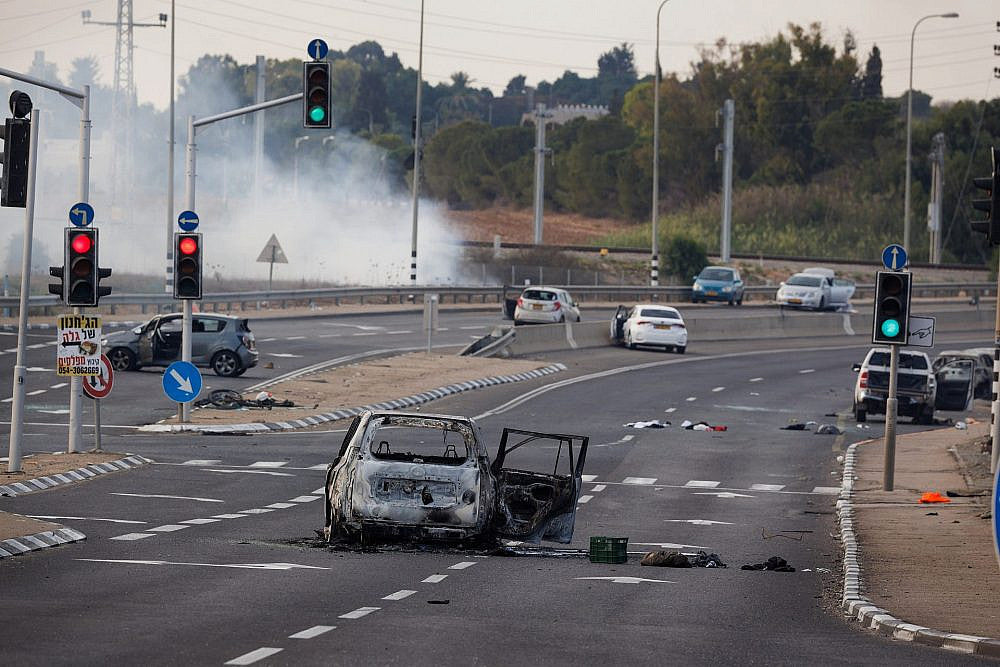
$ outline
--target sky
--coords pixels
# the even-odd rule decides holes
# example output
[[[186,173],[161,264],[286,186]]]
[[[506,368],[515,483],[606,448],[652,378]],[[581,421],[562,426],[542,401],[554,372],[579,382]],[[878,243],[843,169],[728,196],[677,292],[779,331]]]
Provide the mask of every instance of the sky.
[[[882,50],[884,93],[897,96],[908,88],[910,30],[922,16],[958,11],[958,19],[929,18],[918,27],[914,53],[914,88],[930,93],[936,101],[992,98],[1000,94],[1000,82],[992,73],[1000,64],[993,45],[1000,44],[1000,2],[984,0],[743,0],[724,2],[668,0],[662,10],[660,56],[664,71],[686,75],[701,45],[711,45],[722,36],[732,43],[767,39],[790,23],[821,22],[828,40],[840,46],[847,29],[854,34],[862,62],[874,43]],[[433,85],[459,70],[469,73],[477,87],[489,87],[498,95],[512,76],[524,74],[529,85],[558,78],[566,69],[592,77],[599,54],[623,42],[633,44],[640,76],[653,71],[657,0],[617,0],[609,3],[586,0],[503,0],[426,0],[424,27],[424,77]],[[368,39],[377,40],[387,52],[397,52],[404,65],[417,67],[420,0],[177,0],[176,5],[176,66],[178,78],[204,53],[229,53],[242,63],[252,63],[257,53],[272,58],[306,58],[305,47],[312,38],[321,37],[338,50]],[[0,22],[4,35],[0,48],[0,66],[26,72],[37,49],[66,77],[74,57],[97,56],[103,84],[111,85],[114,76],[115,28],[82,24],[81,11],[90,10],[94,21],[115,21],[118,0],[37,0],[33,3],[0,0]],[[160,27],[136,27],[134,65],[138,99],[164,109],[169,101],[170,29]],[[159,13],[171,13],[171,0],[134,0],[134,22],[156,23]]]

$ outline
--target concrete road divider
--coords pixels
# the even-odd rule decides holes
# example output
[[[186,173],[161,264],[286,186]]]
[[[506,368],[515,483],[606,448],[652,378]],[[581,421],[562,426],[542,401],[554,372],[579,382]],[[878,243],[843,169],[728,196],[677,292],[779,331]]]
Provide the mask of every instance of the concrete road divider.
[[[730,317],[695,313],[684,316],[692,344],[715,341],[823,337],[848,337],[869,338],[873,317],[868,311],[851,313],[829,312],[819,313],[778,310],[756,312],[734,311]],[[567,349],[599,347],[611,344],[609,321],[586,321],[574,323],[499,327],[493,331],[489,341],[472,343],[462,354],[475,354],[479,356],[512,356]],[[935,331],[939,333],[981,333],[991,339],[995,315],[992,309],[968,307],[935,311],[924,307],[922,314],[936,317]]]

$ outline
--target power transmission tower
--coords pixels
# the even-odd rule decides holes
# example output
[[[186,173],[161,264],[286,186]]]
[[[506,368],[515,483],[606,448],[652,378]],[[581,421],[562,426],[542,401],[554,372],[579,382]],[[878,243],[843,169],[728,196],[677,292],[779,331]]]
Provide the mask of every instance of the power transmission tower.
[[[167,27],[167,14],[159,14],[159,23],[137,23],[133,21],[133,0],[118,0],[117,18],[115,22],[91,20],[91,11],[83,10],[82,17],[84,24],[115,26],[116,33],[112,115],[113,149],[111,164],[111,218],[119,217],[115,214],[124,206],[127,216],[131,218],[134,166],[134,143],[135,131],[133,111],[136,106],[136,95],[133,62],[134,41],[133,37],[134,27]]]

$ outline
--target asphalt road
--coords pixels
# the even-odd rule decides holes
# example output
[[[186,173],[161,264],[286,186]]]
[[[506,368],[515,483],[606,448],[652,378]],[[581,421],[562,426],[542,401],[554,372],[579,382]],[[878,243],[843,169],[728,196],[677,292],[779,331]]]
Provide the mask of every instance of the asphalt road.
[[[398,664],[807,663],[972,664],[971,657],[871,636],[843,619],[836,607],[842,580],[833,518],[836,457],[851,442],[880,433],[881,420],[862,431],[849,418],[854,363],[868,346],[834,341],[798,341],[784,350],[734,344],[703,346],[685,356],[612,348],[547,355],[568,363],[567,373],[435,401],[427,411],[478,416],[492,452],[504,426],[585,434],[592,438],[572,549],[585,550],[591,535],[627,536],[636,553],[662,547],[719,553],[729,569],[682,569],[592,564],[584,557],[511,557],[437,549],[329,551],[309,541],[323,522],[322,499],[313,500],[343,435],[336,428],[236,437],[142,435],[119,428],[105,448],[144,454],[158,465],[13,499],[0,499],[0,509],[49,518],[87,533],[86,542],[0,562],[0,590],[4,591],[4,658],[14,664]],[[323,345],[292,337],[329,326],[318,320],[289,327],[288,321],[254,325],[259,338],[328,358]],[[387,328],[374,336],[330,338],[339,354],[411,341]],[[842,437],[779,429],[793,419],[838,423],[847,431]],[[785,557],[799,572],[741,572],[740,564],[760,562],[773,555]],[[468,314],[443,321],[456,342],[480,315]],[[32,443],[39,449],[59,449],[58,429],[41,428]],[[695,432],[678,428],[683,419],[727,425],[726,432]],[[670,429],[628,429],[624,423],[650,419],[670,420]],[[594,377],[595,373],[650,362],[657,366]],[[159,388],[158,374],[140,373],[135,380]],[[942,347],[972,346],[986,341],[944,340]],[[540,449],[531,454],[539,465],[553,455]]]

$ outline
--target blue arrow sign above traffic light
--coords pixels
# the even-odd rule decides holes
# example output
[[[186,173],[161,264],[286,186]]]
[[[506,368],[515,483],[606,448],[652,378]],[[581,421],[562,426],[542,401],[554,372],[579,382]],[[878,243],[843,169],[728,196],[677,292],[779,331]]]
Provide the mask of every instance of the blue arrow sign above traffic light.
[[[70,207],[68,216],[70,223],[78,227],[85,227],[91,224],[94,220],[95,213],[92,206],[85,202],[79,202]]]
[[[179,214],[178,219],[178,224],[181,229],[186,232],[193,232],[198,227],[200,220],[198,215],[192,211],[186,210]]]

